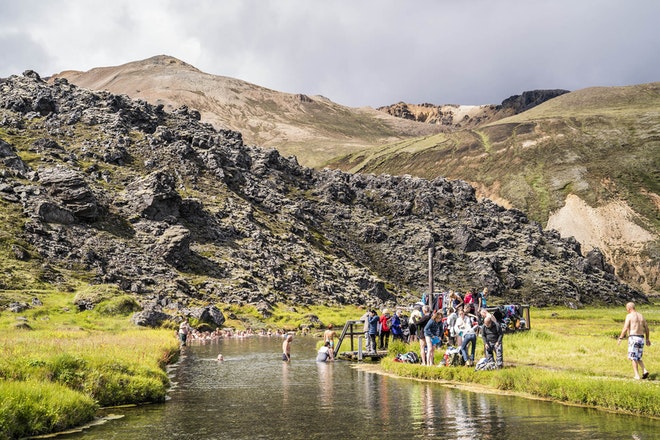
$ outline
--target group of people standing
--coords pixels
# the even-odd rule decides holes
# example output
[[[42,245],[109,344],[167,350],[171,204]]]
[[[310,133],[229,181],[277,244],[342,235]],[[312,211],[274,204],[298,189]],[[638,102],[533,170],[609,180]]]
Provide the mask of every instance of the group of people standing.
[[[390,336],[394,339],[405,341],[404,334],[404,324],[402,321],[402,310],[397,310],[392,314],[389,309],[384,308],[380,317],[374,309],[368,311],[360,318],[364,323],[364,331],[367,342],[367,351],[373,353],[379,350],[388,350]]]
[[[411,322],[415,327],[415,334],[414,338],[419,340],[420,348],[420,358],[423,365],[434,365],[435,350],[443,345],[458,347],[464,364],[468,366],[474,365],[478,335],[483,339],[485,356],[494,362],[497,368],[501,368],[503,364],[503,330],[493,315],[484,308],[480,308],[478,314],[474,314],[470,308],[460,304],[456,310],[452,305],[447,310],[446,314],[441,308],[432,311],[428,305],[424,305],[420,311],[411,315]]]
[[[483,339],[486,357],[492,359],[499,369],[503,364],[503,351],[502,346],[503,330],[493,315],[487,311],[488,288],[476,294],[470,290],[463,297],[458,292],[450,290],[430,297],[423,297],[422,301],[416,305],[409,318],[403,317],[402,310],[398,310],[393,314],[386,308],[379,317],[375,310],[370,310],[362,317],[367,344],[367,351],[387,350],[390,337],[406,342],[419,341],[421,363],[425,365],[434,365],[435,349],[445,344],[459,347],[465,365],[473,365],[478,335]]]

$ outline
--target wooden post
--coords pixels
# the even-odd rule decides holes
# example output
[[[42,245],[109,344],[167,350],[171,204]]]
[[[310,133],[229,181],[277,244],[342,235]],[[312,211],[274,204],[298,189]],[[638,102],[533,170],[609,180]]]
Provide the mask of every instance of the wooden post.
[[[427,302],[432,311],[433,310],[432,303],[432,298],[434,291],[433,260],[435,253],[435,246],[434,241],[432,237],[429,243],[428,254],[428,276],[429,292]]]

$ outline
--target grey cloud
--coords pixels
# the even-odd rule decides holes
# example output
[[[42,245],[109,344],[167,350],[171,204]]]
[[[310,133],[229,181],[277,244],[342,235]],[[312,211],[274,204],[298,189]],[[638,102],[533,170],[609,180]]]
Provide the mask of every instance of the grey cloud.
[[[53,24],[67,20],[63,15],[76,11],[82,24],[87,20],[100,20],[96,10],[107,3],[98,1],[52,0],[48,2],[12,2],[0,0],[0,24],[9,23],[24,37],[18,39],[0,31],[0,50],[8,60],[0,65],[0,77],[37,66],[50,73],[65,69],[87,69],[101,65],[115,65],[162,53],[176,56],[208,73],[238,78],[280,91],[323,95],[342,104],[354,106],[380,106],[400,101],[467,104],[499,103],[510,95],[537,88],[564,88],[572,90],[591,86],[628,85],[660,80],[660,43],[656,22],[660,12],[660,2],[653,0],[620,1],[616,0],[560,0],[548,1],[510,0],[486,1],[423,0],[412,2],[377,0],[316,2],[305,0],[258,1],[254,0],[144,1],[114,0],[111,19],[98,30],[80,27],[80,37],[90,41],[73,47],[50,47],[30,39],[34,28],[43,25],[53,36],[63,31]],[[98,63],[94,65],[61,65],[67,63]],[[74,48],[83,54],[68,53]]]

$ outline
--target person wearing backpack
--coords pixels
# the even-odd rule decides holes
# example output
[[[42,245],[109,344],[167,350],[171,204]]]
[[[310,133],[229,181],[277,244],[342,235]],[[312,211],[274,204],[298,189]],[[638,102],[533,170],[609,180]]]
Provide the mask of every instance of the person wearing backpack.
[[[370,353],[376,353],[376,339],[378,332],[379,321],[379,317],[373,309],[369,311],[368,320],[369,325],[368,330],[368,336],[369,340],[368,344],[368,348],[367,348]]]
[[[401,314],[402,314],[401,310],[397,310],[394,314],[391,319],[391,332],[393,340],[398,339],[402,341],[404,340],[403,333],[401,318]]]
[[[422,317],[421,308],[415,308],[411,313],[410,317],[408,321],[408,326],[410,334],[409,338],[409,342],[413,342],[417,340],[418,336],[418,322]]]

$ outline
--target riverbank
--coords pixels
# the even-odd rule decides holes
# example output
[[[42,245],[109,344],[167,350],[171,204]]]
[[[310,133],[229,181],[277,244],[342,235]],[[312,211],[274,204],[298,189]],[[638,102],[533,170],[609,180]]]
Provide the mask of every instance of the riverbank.
[[[170,383],[164,367],[176,358],[179,346],[172,330],[139,329],[130,323],[127,314],[102,307],[81,312],[71,307],[71,295],[48,294],[38,296],[44,305],[13,314],[3,313],[0,317],[0,325],[3,330],[0,337],[0,439],[12,439],[61,431],[84,424],[94,419],[100,407],[137,403],[164,401]]]
[[[130,322],[130,317],[139,307],[133,298],[107,286],[95,286],[76,293],[38,290],[18,291],[0,291],[0,329],[0,434],[0,440],[12,439],[64,431],[84,425],[95,419],[101,407],[164,401],[170,384],[165,369],[166,365],[175,361],[179,354],[179,345],[174,328],[154,329],[138,327]],[[303,329],[320,329],[322,322],[339,324],[363,312],[355,306],[341,307],[313,306],[302,308],[281,305],[275,308],[268,318],[264,318],[255,307],[218,304],[228,316],[225,326],[237,329],[299,331]],[[91,310],[81,310],[74,303],[76,297],[90,298],[95,305]],[[25,308],[4,311],[10,303],[25,304]]]
[[[394,362],[395,354],[418,349],[418,345],[392,344],[389,357],[382,360],[380,366],[383,371],[400,377],[481,386],[500,392],[508,392],[575,405],[585,406],[623,413],[660,418],[660,352],[655,344],[645,348],[644,359],[651,374],[647,380],[634,380],[630,361],[626,359],[627,343],[617,344],[625,316],[624,308],[590,308],[580,310],[558,309],[533,310],[532,330],[504,335],[504,347],[505,369],[490,371],[476,371],[469,367],[432,367]],[[637,307],[651,325],[651,341],[655,340],[657,333],[654,329],[660,322],[660,306]],[[477,359],[483,355],[483,344],[478,341]],[[436,353],[436,365],[440,362],[444,349]]]
[[[100,407],[127,404],[164,401],[169,384],[164,368],[177,358],[179,347],[173,329],[143,329],[130,323],[131,302],[129,297],[118,297],[99,303],[91,310],[80,311],[73,305],[71,293],[30,293],[21,294],[26,302],[36,297],[44,304],[19,312],[0,313],[0,348],[0,440],[61,431],[82,425],[95,418]],[[563,309],[532,309],[531,331],[505,335],[504,343],[505,369],[497,371],[478,372],[466,367],[429,367],[392,362],[396,353],[417,349],[416,345],[391,344],[390,356],[377,366],[381,372],[421,380],[441,381],[458,386],[545,399],[650,417],[660,417],[660,352],[655,344],[646,348],[644,358],[651,373],[649,380],[634,382],[625,344],[615,344],[626,313],[622,307],[575,310]],[[229,317],[225,325],[237,329],[301,331],[308,328],[312,334],[319,334],[331,323],[339,332],[345,321],[362,317],[363,310],[353,306],[341,308],[325,306],[277,306],[268,318],[264,318],[251,306],[218,305]],[[651,340],[655,342],[660,318],[660,305],[638,307],[651,325]],[[436,354],[436,364],[442,356],[441,351]]]

